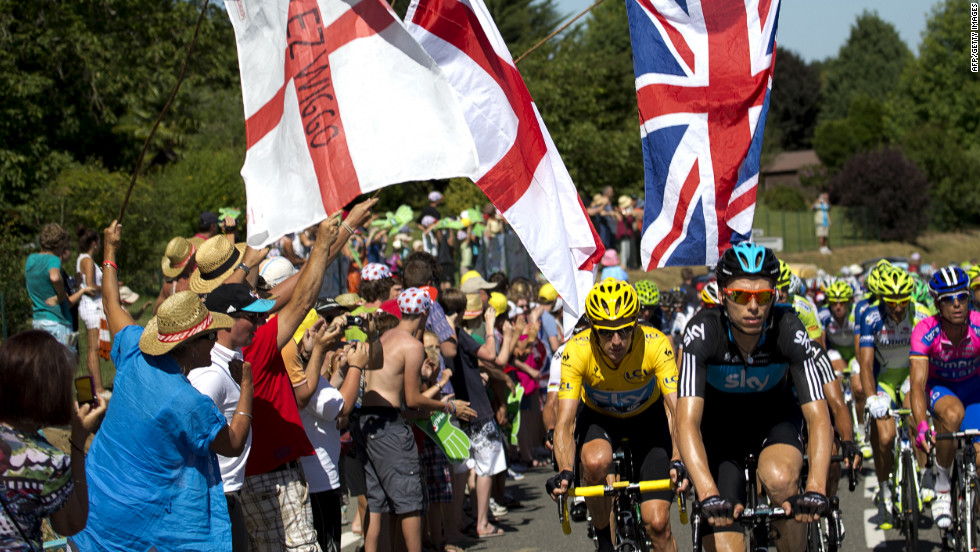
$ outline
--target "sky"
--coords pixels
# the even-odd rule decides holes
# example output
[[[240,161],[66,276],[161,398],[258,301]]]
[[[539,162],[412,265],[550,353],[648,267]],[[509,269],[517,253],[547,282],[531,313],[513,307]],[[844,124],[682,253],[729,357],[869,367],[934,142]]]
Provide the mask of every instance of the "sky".
[[[877,11],[880,18],[893,24],[912,52],[917,53],[927,18],[932,8],[940,0],[782,0],[776,44],[794,51],[807,61],[816,61],[835,56],[848,37],[851,27],[857,16],[865,10]],[[595,0],[556,0],[557,9],[570,17],[580,12],[592,4]]]

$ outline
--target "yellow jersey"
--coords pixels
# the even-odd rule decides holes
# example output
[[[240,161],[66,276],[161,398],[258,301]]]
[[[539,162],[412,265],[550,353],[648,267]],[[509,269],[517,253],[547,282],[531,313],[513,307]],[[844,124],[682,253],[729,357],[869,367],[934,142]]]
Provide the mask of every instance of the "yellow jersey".
[[[582,399],[587,407],[609,416],[620,418],[632,417],[642,412],[664,395],[676,392],[678,371],[669,341],[661,331],[651,327],[638,324],[633,333],[631,348],[618,367],[612,365],[601,349],[600,344],[591,340],[591,330],[586,330],[576,335],[566,344],[561,363],[561,378],[558,399]]]

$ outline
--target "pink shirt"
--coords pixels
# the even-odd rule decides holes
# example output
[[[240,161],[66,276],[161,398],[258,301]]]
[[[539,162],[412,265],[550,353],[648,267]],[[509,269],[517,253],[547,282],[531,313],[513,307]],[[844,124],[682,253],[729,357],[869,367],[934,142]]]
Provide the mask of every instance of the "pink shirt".
[[[927,357],[929,364],[929,379],[950,382],[958,382],[980,373],[980,312],[970,311],[968,318],[968,326],[966,334],[957,347],[954,347],[942,329],[939,314],[929,317],[917,323],[912,333],[910,357]]]

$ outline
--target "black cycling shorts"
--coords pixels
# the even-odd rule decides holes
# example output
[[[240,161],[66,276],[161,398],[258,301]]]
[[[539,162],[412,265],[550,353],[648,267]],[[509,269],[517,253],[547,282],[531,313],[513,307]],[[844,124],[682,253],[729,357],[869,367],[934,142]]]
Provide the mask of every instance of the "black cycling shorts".
[[[672,440],[663,401],[661,398],[641,413],[629,418],[619,418],[605,415],[588,407],[582,408],[577,417],[575,436],[579,454],[584,444],[597,439],[601,439],[609,442],[614,452],[624,439],[628,439],[629,450],[633,460],[634,478],[636,473],[635,467],[639,465],[639,480],[655,480],[669,478],[670,462],[672,450]],[[669,490],[642,493],[642,501],[657,499],[670,502],[673,498],[673,492]]]
[[[733,504],[746,504],[745,460],[751,454],[758,459],[763,449],[773,444],[785,444],[793,446],[803,454],[804,450],[801,435],[801,419],[791,419],[761,427],[740,429],[736,431],[730,429],[725,438],[721,432],[716,433],[709,438],[704,431],[704,423],[702,423],[702,430],[709,468],[718,488],[720,496],[727,499]],[[705,535],[717,532],[742,532],[742,526],[736,523],[729,526],[715,528],[704,522],[702,526]],[[762,484],[758,484],[760,493]]]

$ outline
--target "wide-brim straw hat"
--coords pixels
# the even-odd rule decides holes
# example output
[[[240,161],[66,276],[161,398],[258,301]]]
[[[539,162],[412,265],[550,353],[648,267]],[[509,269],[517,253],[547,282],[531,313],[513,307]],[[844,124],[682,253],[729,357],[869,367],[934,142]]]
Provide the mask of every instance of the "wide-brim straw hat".
[[[467,294],[466,297],[467,300],[465,309],[463,315],[463,320],[471,320],[480,317],[483,313],[483,306],[479,294]]]
[[[197,266],[190,278],[189,283],[190,289],[199,294],[207,294],[223,283],[234,271],[242,261],[246,244],[242,243],[232,245],[224,235],[217,235],[205,241],[197,250],[195,257]]]
[[[204,332],[230,328],[234,325],[234,320],[225,314],[208,311],[196,293],[192,291],[182,291],[171,296],[161,304],[155,316],[149,320],[141,336],[139,344],[140,350],[147,355],[158,356],[166,354],[182,343],[195,336]]]
[[[162,272],[166,278],[175,278],[179,276],[192,261],[193,256],[196,251],[196,246],[186,239],[182,237],[175,237],[168,242],[165,253],[161,261]]]

